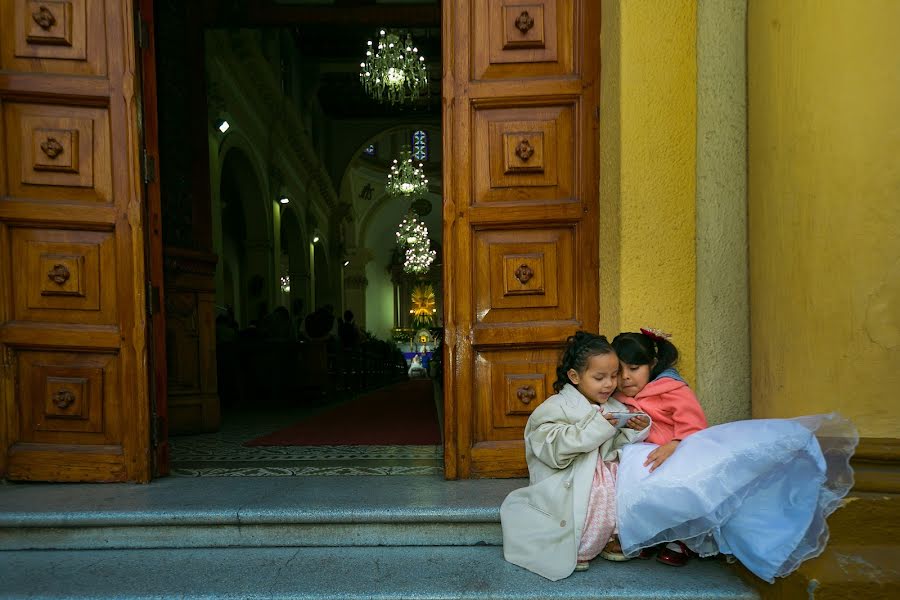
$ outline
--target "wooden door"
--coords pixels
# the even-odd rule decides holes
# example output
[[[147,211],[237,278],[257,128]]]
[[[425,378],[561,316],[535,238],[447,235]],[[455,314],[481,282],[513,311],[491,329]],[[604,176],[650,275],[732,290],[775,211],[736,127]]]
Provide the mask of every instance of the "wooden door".
[[[445,0],[443,7],[444,61],[444,156],[454,158],[444,162],[444,273],[447,364],[445,371],[445,473],[448,478],[527,476],[522,435],[529,413],[552,392],[557,360],[565,338],[579,328],[598,330],[598,237],[599,3],[594,0]]]
[[[0,476],[21,480],[68,481],[147,481],[150,475],[149,424],[145,302],[144,238],[140,170],[135,29],[131,2],[116,0],[0,0],[0,293],[0,355],[3,359],[0,383]]]

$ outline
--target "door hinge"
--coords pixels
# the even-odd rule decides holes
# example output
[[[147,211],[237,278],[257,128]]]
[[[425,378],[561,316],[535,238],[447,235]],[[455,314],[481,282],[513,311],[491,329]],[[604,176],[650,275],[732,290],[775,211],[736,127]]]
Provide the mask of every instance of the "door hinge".
[[[147,282],[146,291],[146,305],[148,317],[152,317],[159,312],[160,300],[160,291],[159,287],[152,284],[152,282]]]
[[[141,172],[144,185],[145,184],[149,184],[156,181],[156,170],[155,159],[146,148],[142,149]]]

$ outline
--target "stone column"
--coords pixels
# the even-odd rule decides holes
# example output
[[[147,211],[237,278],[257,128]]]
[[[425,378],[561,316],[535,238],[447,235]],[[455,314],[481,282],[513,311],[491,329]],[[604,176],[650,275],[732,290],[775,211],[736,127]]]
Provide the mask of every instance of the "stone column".
[[[265,315],[260,315],[263,305],[266,313],[273,309],[273,291],[279,283],[276,279],[272,251],[272,242],[268,239],[249,239],[244,242],[244,262],[242,294],[246,299],[244,303],[244,318],[242,326]]]
[[[366,289],[369,284],[365,274],[366,266],[373,258],[373,254],[368,248],[353,248],[348,251],[349,254],[345,261],[349,260],[349,264],[343,267],[344,309],[352,310],[357,326],[362,329],[366,327]]]
[[[301,317],[310,312],[314,309],[310,300],[311,296],[310,288],[311,284],[311,275],[307,264],[296,265],[292,262],[289,268],[288,274],[290,278],[291,286],[290,295],[290,304],[288,308],[293,311],[293,304],[295,300],[302,300],[304,315],[292,315],[295,317]]]

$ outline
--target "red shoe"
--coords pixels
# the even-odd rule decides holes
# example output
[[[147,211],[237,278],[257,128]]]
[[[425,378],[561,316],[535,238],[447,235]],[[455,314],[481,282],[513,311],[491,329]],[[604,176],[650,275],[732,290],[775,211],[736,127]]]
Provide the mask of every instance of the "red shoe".
[[[657,561],[672,566],[685,566],[693,554],[683,542],[679,541],[671,542],[679,546],[680,551],[669,548],[667,544],[660,549],[657,557]]]
[[[657,545],[652,547],[648,547],[642,548],[636,558],[643,560],[648,560],[654,557],[658,550]]]

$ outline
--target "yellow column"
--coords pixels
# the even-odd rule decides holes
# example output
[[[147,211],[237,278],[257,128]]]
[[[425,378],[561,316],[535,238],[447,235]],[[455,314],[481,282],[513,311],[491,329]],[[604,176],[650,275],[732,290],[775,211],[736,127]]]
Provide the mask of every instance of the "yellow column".
[[[624,330],[634,331],[641,326],[653,326],[671,332],[681,353],[680,369],[690,382],[695,379],[695,316],[696,252],[695,248],[696,96],[696,39],[697,7],[695,1],[661,0],[650,2],[619,2],[603,0],[601,42],[601,114],[600,257],[601,273],[600,318],[601,332],[612,335]]]

